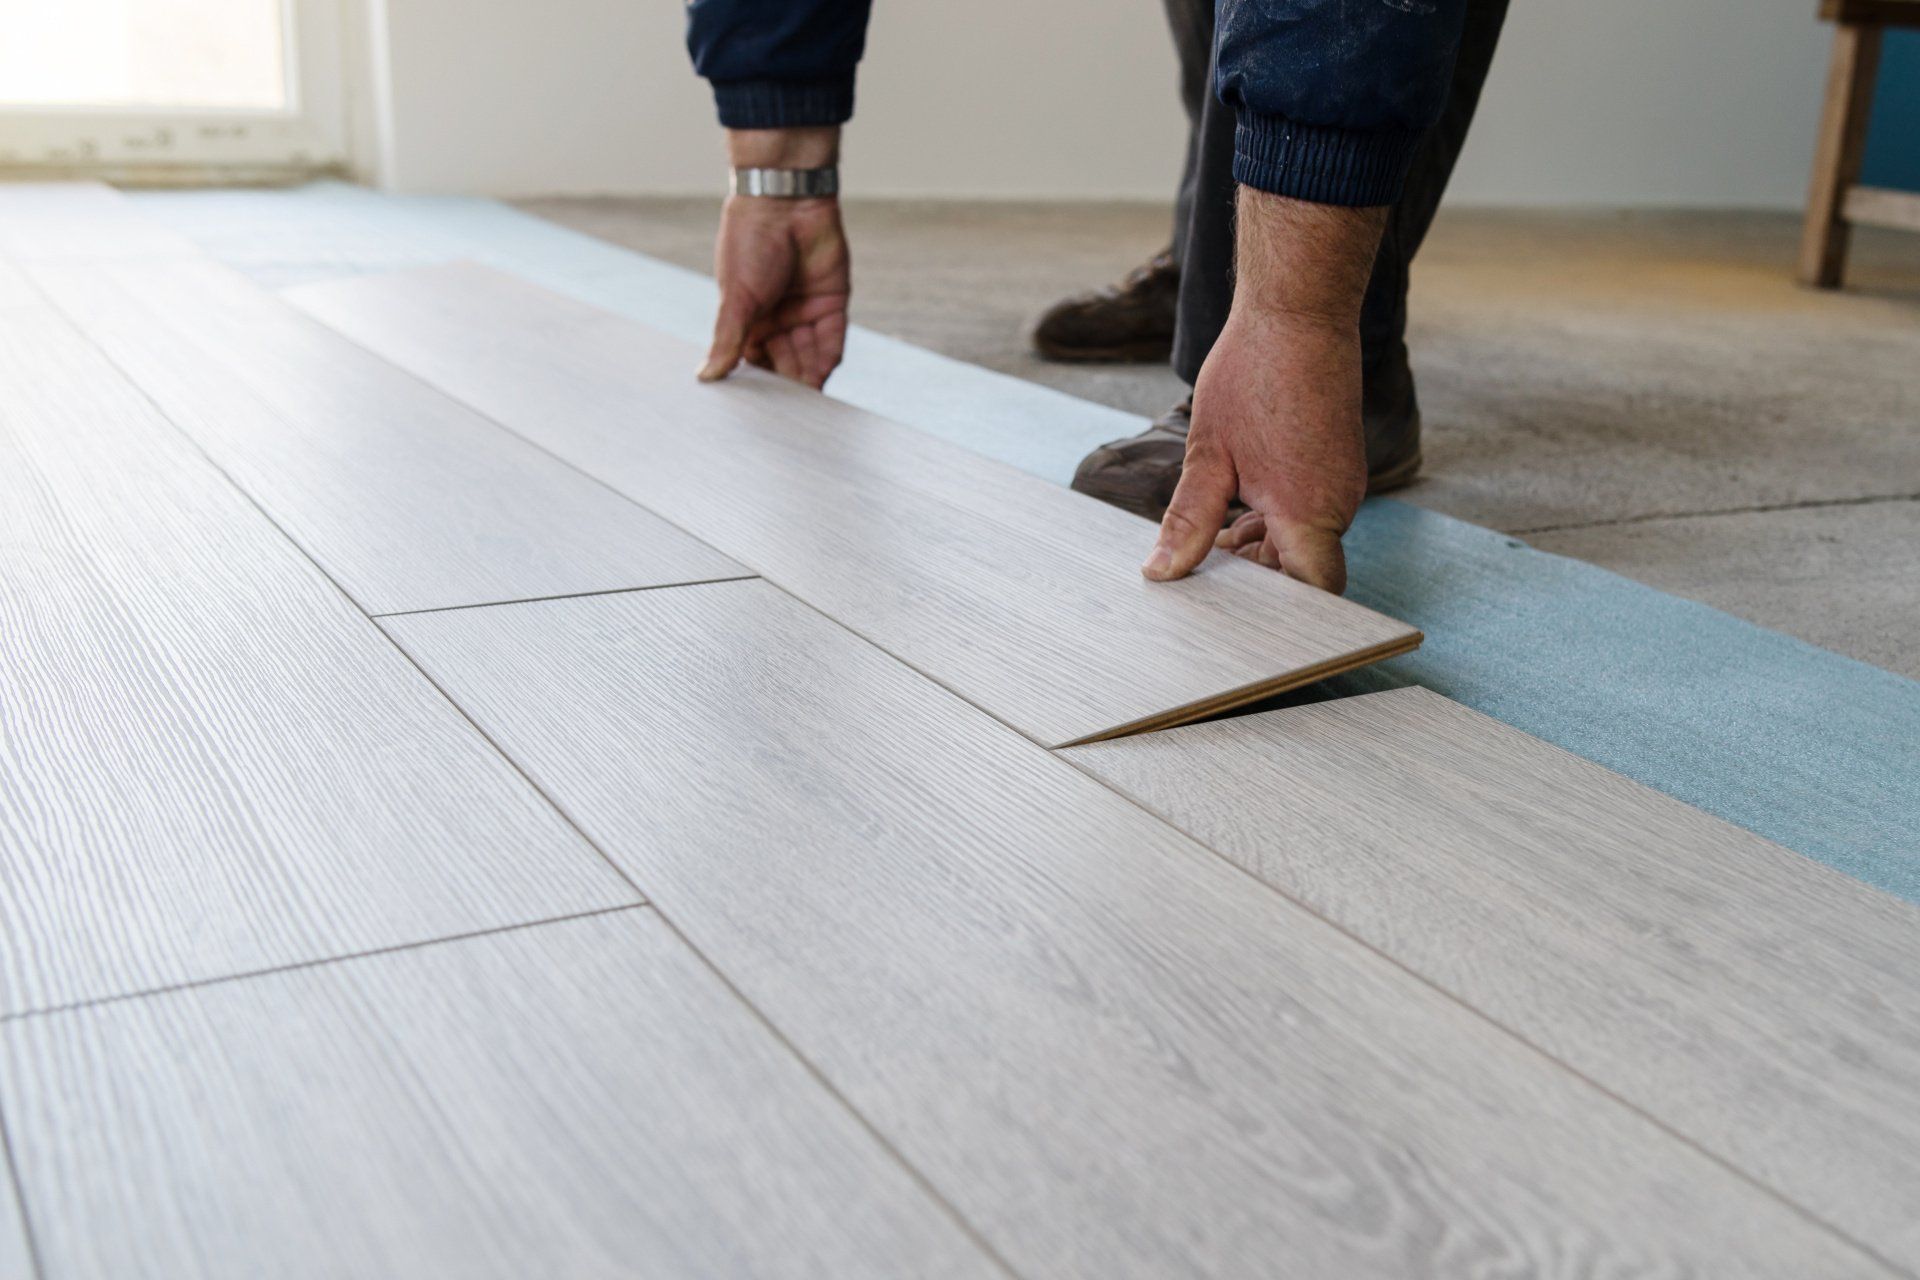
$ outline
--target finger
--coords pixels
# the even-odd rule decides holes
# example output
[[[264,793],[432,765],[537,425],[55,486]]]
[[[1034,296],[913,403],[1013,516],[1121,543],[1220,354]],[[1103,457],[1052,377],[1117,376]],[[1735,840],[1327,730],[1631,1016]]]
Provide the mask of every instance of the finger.
[[[1279,568],[1290,577],[1335,594],[1343,594],[1347,580],[1346,565],[1340,535],[1328,528],[1306,525],[1270,525],[1269,538]]]
[[[772,362],[774,370],[781,376],[796,381],[804,381],[800,359],[795,349],[791,334],[786,332],[769,334],[766,345],[767,353]]]
[[[723,293],[722,301],[715,323],[714,337],[707,357],[697,376],[702,381],[714,381],[726,377],[739,363],[746,345],[749,327],[753,319],[755,306],[750,296],[741,291]]]
[[[818,369],[821,386],[840,364],[843,358],[848,321],[845,312],[837,312],[822,318],[816,325],[820,364]]]
[[[1166,581],[1182,578],[1193,571],[1210,551],[1237,490],[1237,479],[1229,458],[1215,448],[1189,449],[1180,480],[1163,519],[1155,547],[1143,565],[1142,572],[1149,580]]]
[[[1237,556],[1269,569],[1280,570],[1282,566],[1277,552],[1270,539],[1263,538],[1258,541],[1242,547],[1233,553]]]
[[[824,374],[818,372],[818,347],[812,325],[803,324],[796,327],[789,333],[798,363],[798,380],[817,390],[824,383]]]
[[[1216,549],[1236,551],[1245,546],[1262,541],[1265,537],[1265,525],[1264,516],[1255,510],[1244,513],[1215,538]]]

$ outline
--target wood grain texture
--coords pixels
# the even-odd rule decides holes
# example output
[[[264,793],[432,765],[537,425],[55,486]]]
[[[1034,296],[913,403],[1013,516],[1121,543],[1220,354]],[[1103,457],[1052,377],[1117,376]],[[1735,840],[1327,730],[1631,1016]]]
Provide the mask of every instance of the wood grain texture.
[[[86,261],[194,259],[204,256],[192,242],[145,217],[124,195],[98,182],[11,183],[0,183],[0,256],[22,261]]]
[[[1426,690],[1405,689],[1076,749],[1067,756],[1265,880],[1901,1266],[1920,1272],[1920,910]]]
[[[746,573],[738,564],[214,263],[53,264],[28,272],[50,298],[369,612],[382,613],[721,579]]]
[[[50,1280],[365,1280],[370,1277],[615,1280],[637,1277],[981,1277],[1001,1274],[951,1217],[652,914],[641,908],[14,1022],[6,1026],[4,1086]]]
[[[0,1163],[0,1276],[8,1280],[37,1280],[27,1241],[26,1229],[12,1182],[4,1163]]]
[[[629,902],[630,891],[375,628],[99,354],[49,310],[0,313],[0,951],[0,1013],[83,1000]]]
[[[1411,648],[1420,636],[1403,624],[1230,556],[1215,557],[1198,576],[1179,584],[1147,584],[1137,571],[1153,532],[1137,517],[753,369],[722,386],[696,384],[697,351],[652,330],[479,267],[461,265],[301,287],[288,296],[367,346],[573,462],[783,586],[1041,742],[1053,745],[1165,719],[1168,712],[1201,713]]]
[[[1849,1246],[1031,743],[764,582],[402,617],[384,624],[639,884],[664,913],[1024,1276],[1153,1277],[1824,1276],[1885,1274]]]

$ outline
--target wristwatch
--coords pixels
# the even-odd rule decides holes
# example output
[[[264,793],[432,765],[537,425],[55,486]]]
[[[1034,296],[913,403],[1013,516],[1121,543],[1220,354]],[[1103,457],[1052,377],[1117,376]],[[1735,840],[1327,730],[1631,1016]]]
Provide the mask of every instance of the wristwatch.
[[[838,191],[838,171],[836,165],[811,169],[749,168],[733,168],[730,173],[729,192],[735,195],[797,199],[835,196]]]

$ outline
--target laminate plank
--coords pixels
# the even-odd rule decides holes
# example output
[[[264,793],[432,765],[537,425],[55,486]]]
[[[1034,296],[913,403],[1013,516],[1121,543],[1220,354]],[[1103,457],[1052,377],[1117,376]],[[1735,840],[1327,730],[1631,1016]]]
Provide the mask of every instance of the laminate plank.
[[[28,270],[47,295],[369,612],[383,613],[742,577],[744,568],[595,481],[392,366],[216,263],[179,262],[160,264],[53,264]]]
[[[0,183],[0,255],[20,261],[83,261],[193,259],[203,256],[191,241],[149,219],[120,193],[98,182],[13,183]]]
[[[1902,1267],[1920,1272],[1920,911],[1767,841],[1425,690],[1403,689],[1076,749],[1067,757],[1265,880]]]
[[[1101,1277],[1248,1276],[1428,1277],[1653,1275],[1834,1276],[1888,1273],[1845,1243],[1064,763],[765,582],[397,617],[383,624],[648,894],[664,914],[1022,1275]]]
[[[27,1241],[26,1227],[12,1181],[4,1162],[0,1162],[0,1276],[10,1280],[34,1280],[36,1275]]]
[[[642,908],[13,1022],[6,1027],[4,1095],[19,1124],[21,1173],[36,1209],[49,1280],[361,1280],[366,1277],[460,1277],[464,1280],[661,1277],[978,1277],[1002,1274],[939,1204],[660,921]]]
[[[58,1005],[630,902],[633,893],[393,646],[91,346],[48,309],[0,313],[0,935],[0,1013]]]
[[[1215,557],[1195,578],[1174,585],[1145,583],[1137,568],[1151,541],[1151,526],[1111,507],[753,369],[718,387],[693,382],[698,351],[645,327],[473,265],[303,286],[287,296],[351,337],[571,461],[785,587],[1039,741],[1053,745],[1190,718],[1412,648],[1420,635],[1406,625],[1230,556]]]

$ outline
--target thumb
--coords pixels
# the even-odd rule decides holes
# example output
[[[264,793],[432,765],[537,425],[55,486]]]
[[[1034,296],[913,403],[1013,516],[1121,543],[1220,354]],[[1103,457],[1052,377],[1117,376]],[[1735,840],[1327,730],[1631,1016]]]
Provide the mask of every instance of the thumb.
[[[731,290],[724,293],[715,323],[714,336],[708,355],[697,376],[700,381],[709,382],[725,378],[740,363],[748,328],[756,307],[750,296],[743,291]]]
[[[1345,559],[1340,533],[1322,526],[1295,524],[1281,525],[1270,519],[1267,526],[1271,543],[1282,571],[1295,579],[1338,595],[1344,592],[1347,580]]]
[[[1157,543],[1142,567],[1143,576],[1155,581],[1168,581],[1185,577],[1195,569],[1212,548],[1237,489],[1237,477],[1228,456],[1213,448],[1189,449],[1177,487],[1162,521]]]

